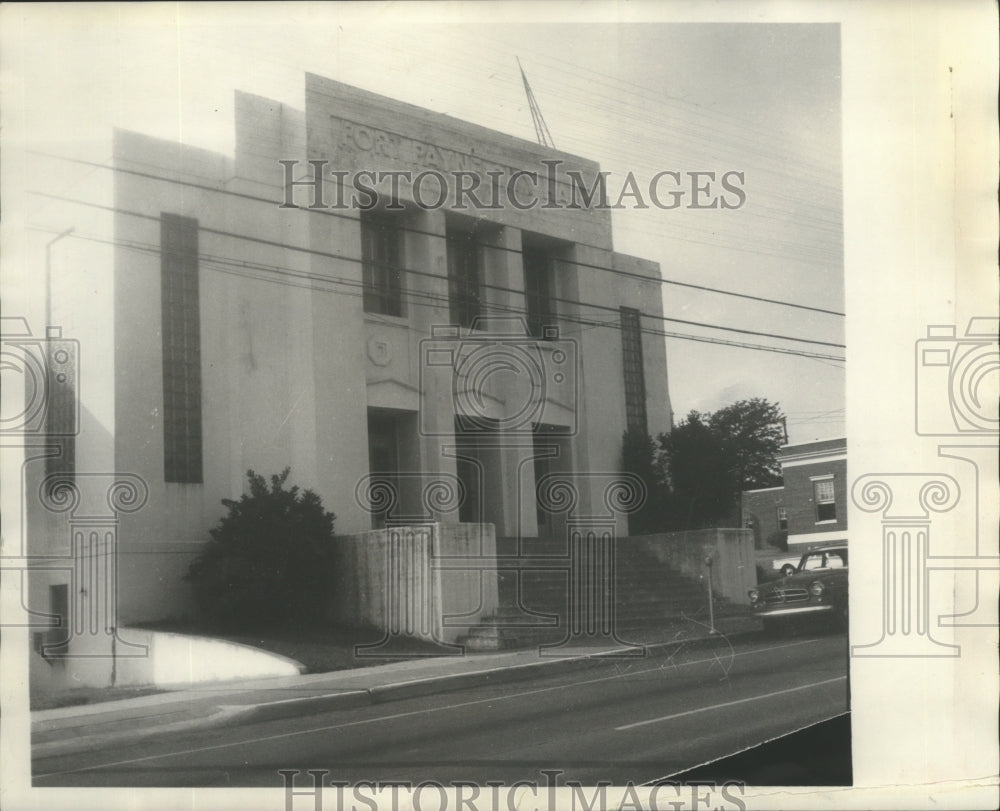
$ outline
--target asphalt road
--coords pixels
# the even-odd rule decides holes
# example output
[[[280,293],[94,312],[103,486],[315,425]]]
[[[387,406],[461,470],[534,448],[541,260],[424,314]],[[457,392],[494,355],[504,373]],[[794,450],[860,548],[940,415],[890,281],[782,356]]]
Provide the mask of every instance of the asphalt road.
[[[656,781],[843,713],[848,709],[846,636],[832,635],[753,640],[731,647],[723,639],[710,649],[694,647],[664,659],[617,659],[606,664],[552,677],[289,719],[167,735],[140,743],[35,760],[35,786],[283,786],[279,770],[301,770],[296,786],[311,786],[306,769],[328,770],[324,782],[449,781],[487,782],[527,780],[546,785],[543,769],[560,771],[558,781],[576,780],[584,784]]]

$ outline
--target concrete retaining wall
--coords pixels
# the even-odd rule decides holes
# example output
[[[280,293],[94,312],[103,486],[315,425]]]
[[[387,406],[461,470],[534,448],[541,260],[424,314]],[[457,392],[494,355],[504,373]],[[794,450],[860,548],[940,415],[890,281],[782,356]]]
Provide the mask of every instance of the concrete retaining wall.
[[[331,619],[339,624],[376,627],[392,633],[431,641],[454,642],[481,619],[494,613],[498,605],[497,572],[486,567],[482,570],[444,571],[434,565],[434,559],[453,557],[484,558],[491,562],[497,556],[493,524],[454,524],[430,523],[425,525],[390,528],[336,537]]]
[[[238,679],[293,675],[303,672],[304,667],[294,660],[241,644],[213,638],[133,628],[122,627],[117,630],[121,641],[112,653],[109,636],[92,637],[84,636],[74,639],[73,657],[44,659],[35,651],[31,658],[31,679],[33,688],[44,692],[86,687],[126,686],[156,686],[181,688],[203,683]]]
[[[705,557],[712,555],[713,592],[737,604],[748,604],[747,591],[757,584],[753,535],[750,529],[709,529],[626,537],[618,541],[619,555],[628,554],[629,548],[643,549],[655,556],[657,560],[682,574],[695,578],[707,575]]]

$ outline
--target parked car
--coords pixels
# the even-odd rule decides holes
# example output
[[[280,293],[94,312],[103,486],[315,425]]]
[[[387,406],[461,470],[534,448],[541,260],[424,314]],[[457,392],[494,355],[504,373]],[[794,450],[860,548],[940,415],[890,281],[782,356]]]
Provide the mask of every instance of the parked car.
[[[848,551],[846,546],[832,546],[803,553],[794,573],[760,585],[748,592],[754,615],[761,618],[767,631],[797,619],[826,619],[846,629],[848,616]]]

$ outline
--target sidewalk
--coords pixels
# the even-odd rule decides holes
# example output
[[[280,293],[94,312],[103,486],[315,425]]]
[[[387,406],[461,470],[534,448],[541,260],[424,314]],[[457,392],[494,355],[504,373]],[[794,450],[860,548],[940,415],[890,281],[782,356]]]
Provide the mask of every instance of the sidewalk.
[[[628,651],[606,645],[543,650],[536,648],[513,651],[424,658],[348,670],[285,677],[209,684],[195,688],[113,701],[72,706],[32,712],[32,755],[37,758],[79,751],[112,742],[129,742],[170,732],[294,717],[415,697],[547,676],[598,664]],[[689,645],[725,646],[759,630],[759,622],[751,617],[721,617],[716,626],[718,633],[711,636],[703,623],[684,621],[644,632],[641,642],[648,657],[666,656]]]

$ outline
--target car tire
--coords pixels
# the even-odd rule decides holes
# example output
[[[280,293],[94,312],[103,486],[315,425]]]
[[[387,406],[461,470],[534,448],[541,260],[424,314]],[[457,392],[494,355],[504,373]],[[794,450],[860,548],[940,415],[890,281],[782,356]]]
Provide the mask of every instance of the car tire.
[[[796,569],[792,564],[786,564],[781,567],[780,574],[783,576],[789,576],[795,573]]]

